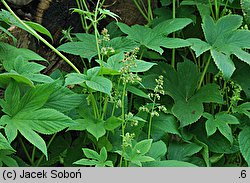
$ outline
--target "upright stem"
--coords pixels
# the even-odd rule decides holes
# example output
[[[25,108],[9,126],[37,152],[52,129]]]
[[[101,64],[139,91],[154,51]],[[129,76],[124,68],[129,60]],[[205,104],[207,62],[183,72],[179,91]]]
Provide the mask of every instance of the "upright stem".
[[[148,131],[148,139],[150,139],[151,133],[152,121],[153,115],[152,114],[154,110],[155,106],[156,96],[154,96],[153,105],[151,110],[149,122]]]
[[[28,159],[31,164],[32,166],[34,162],[33,162],[31,157],[30,156],[26,147],[24,144],[22,139],[21,138],[20,136],[19,138],[18,138],[22,147],[24,151],[24,152]]]
[[[55,135],[54,133],[50,140],[47,146],[47,148],[48,150],[50,146],[57,134],[56,132]],[[45,155],[43,154],[42,154],[36,165],[38,167],[40,164]]]
[[[122,138],[126,137],[125,136],[125,129],[126,125],[125,118],[125,103],[126,87],[126,83],[124,83],[122,97]],[[125,149],[124,145],[123,144],[123,138],[122,140],[122,154],[120,160],[120,166],[119,164],[120,168],[122,166],[123,156]]]
[[[197,88],[199,90],[201,87],[203,81],[206,73],[211,60],[211,55],[210,55],[207,61],[206,65],[204,69],[201,77]]]
[[[80,72],[71,61],[60,52],[52,45],[46,40],[42,37],[33,29],[22,21],[12,10],[5,1],[6,0],[1,0],[1,1],[10,13],[14,16],[17,21],[21,24],[34,36],[39,40],[43,42],[44,44],[50,48],[59,56],[67,63],[78,73],[80,73]]]
[[[141,14],[145,19],[149,22],[148,16],[145,14],[137,1],[138,0],[133,0],[134,3]]]
[[[173,47],[172,52],[171,66],[174,68],[175,68],[175,50]],[[173,11],[172,9],[173,13],[172,16],[174,20],[176,17],[176,0],[173,0],[173,9],[172,7]],[[175,33],[173,33],[173,38],[175,38]]]

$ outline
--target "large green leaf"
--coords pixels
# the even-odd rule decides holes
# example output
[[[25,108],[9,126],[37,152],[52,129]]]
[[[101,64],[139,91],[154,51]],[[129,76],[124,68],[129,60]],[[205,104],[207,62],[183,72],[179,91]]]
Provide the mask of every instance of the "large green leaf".
[[[12,118],[6,115],[2,116],[1,121],[1,123],[5,123],[6,125],[5,129],[8,129],[9,124],[13,130],[16,129],[31,143],[34,145],[39,149],[47,156],[47,151],[46,146],[44,140],[35,132],[38,132],[44,134],[53,134],[62,130],[74,124],[74,121],[67,116],[53,109],[38,109],[40,110],[32,111],[25,111],[17,113],[16,115],[12,117]],[[7,134],[8,139],[14,140],[13,137],[12,132],[9,130],[5,130],[6,136]]]
[[[239,144],[240,150],[243,156],[248,164],[249,167],[250,165],[250,127],[246,127],[240,132],[239,137]]]
[[[137,25],[130,27],[127,25],[122,23],[118,23],[118,25],[122,32],[123,32],[128,35],[128,38],[133,40],[147,47],[148,48],[160,53],[161,54],[163,53],[163,49],[160,47],[169,48],[176,48],[188,46],[191,44],[188,41],[180,39],[168,38],[166,36],[171,33],[181,29],[183,28],[192,22],[191,19],[183,18],[177,18],[175,19],[169,20],[162,22],[152,29],[148,27]]]
[[[200,74],[197,69],[196,65],[188,61],[182,63],[178,63],[177,68],[177,72],[169,66],[166,68],[168,72],[162,74],[165,76],[164,81],[164,89],[168,95],[169,95],[173,98],[175,102],[172,108],[173,113],[180,121],[180,126],[183,127],[193,123],[197,121],[201,117],[204,110],[203,107],[203,103],[215,102],[216,103],[222,103],[223,101],[219,91],[219,87],[215,84],[209,84],[204,86],[196,92]]]
[[[250,39],[250,30],[239,30],[238,28],[241,26],[243,18],[239,15],[230,14],[222,17],[216,22],[209,16],[203,16],[203,22],[202,26],[205,37],[207,43],[197,39],[188,39],[192,44],[191,48],[195,51],[197,57],[198,56],[209,49],[213,59],[218,69],[222,72],[225,79],[229,79],[232,75],[235,70],[235,66],[230,56],[233,54],[241,60],[245,62],[250,65],[250,54],[241,49],[250,49],[250,44],[248,40]]]

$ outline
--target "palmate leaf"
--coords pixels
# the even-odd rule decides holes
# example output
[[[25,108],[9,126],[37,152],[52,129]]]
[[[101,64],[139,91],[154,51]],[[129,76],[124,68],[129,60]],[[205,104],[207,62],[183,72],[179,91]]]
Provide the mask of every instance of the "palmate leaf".
[[[53,134],[62,130],[74,124],[74,122],[67,116],[66,116],[59,112],[53,109],[38,109],[40,110],[32,111],[28,111],[17,113],[14,117],[10,118],[10,117],[6,115],[2,116],[1,121],[1,123],[3,123],[7,124],[5,128],[6,129],[18,130],[28,141],[34,145],[39,149],[46,155],[47,155],[47,151],[45,142],[44,141],[36,132],[38,132],[44,134]],[[12,133],[14,133],[10,130],[5,130],[7,136],[10,141],[14,140]]]
[[[219,91],[219,87],[215,84],[207,84],[197,91],[196,91],[200,75],[198,71],[196,66],[192,62],[186,61],[182,63],[178,63],[177,68],[177,72],[173,70],[171,66],[167,66],[168,72],[162,74],[166,77],[164,77],[164,89],[168,95],[169,95],[173,98],[175,102],[172,108],[173,113],[180,121],[180,126],[183,127],[193,123],[197,121],[201,117],[204,110],[203,107],[203,103],[215,102],[216,103],[222,103],[223,101]]]
[[[233,141],[233,137],[231,127],[230,128],[229,124],[239,124],[239,122],[237,118],[235,116],[228,114],[220,112],[221,113],[218,113],[214,116],[210,115],[212,114],[204,113],[204,117],[208,119],[206,122],[206,127],[207,135],[210,136],[214,134],[217,130],[218,129],[223,136],[228,139],[228,140],[232,145]]]
[[[178,48],[188,46],[191,44],[187,41],[182,39],[172,38],[167,38],[166,36],[171,33],[181,29],[183,28],[192,22],[192,20],[187,18],[175,18],[177,19],[168,20],[163,22],[159,24],[155,27],[153,28],[137,25],[130,27],[127,25],[122,23],[118,23],[118,25],[122,32],[123,32],[129,36],[127,38],[135,41],[147,47],[148,48],[153,50],[161,54],[163,53],[163,49],[160,47],[169,48]]]
[[[39,149],[47,156],[47,150],[46,145],[44,141],[38,134],[38,133],[50,135],[60,131],[74,124],[74,121],[69,117],[54,109],[50,109],[42,108],[45,104],[49,98],[50,94],[56,91],[55,84],[48,84],[38,85],[34,88],[28,89],[24,95],[20,97],[20,92],[18,88],[18,83],[13,81],[8,85],[6,92],[5,100],[1,102],[3,108],[7,115],[3,115],[0,120],[0,125],[4,126],[5,133],[10,143],[16,138],[18,131],[31,143]],[[17,100],[16,108],[11,105],[13,105],[13,99]],[[13,112],[8,111],[8,107],[12,106],[14,110]],[[12,91],[12,95],[8,94]]]
[[[208,50],[210,50],[211,55],[215,63],[218,68],[222,72],[225,79],[229,79],[232,75],[236,68],[230,56],[233,54],[241,60],[245,62],[250,65],[250,54],[242,49],[250,49],[250,44],[248,40],[250,39],[250,30],[243,30],[237,29],[241,26],[243,18],[239,15],[234,15],[230,14],[222,17],[216,22],[209,16],[204,16],[203,21],[202,28],[205,36],[206,42],[200,40],[195,38],[187,39],[192,44],[191,48],[195,51],[197,58],[201,54]]]

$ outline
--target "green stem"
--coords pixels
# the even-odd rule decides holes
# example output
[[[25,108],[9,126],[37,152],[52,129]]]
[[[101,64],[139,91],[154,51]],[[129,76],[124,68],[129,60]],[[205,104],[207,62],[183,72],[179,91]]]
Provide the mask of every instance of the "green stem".
[[[31,155],[32,162],[34,162],[35,156],[36,148],[37,147],[33,146],[32,157]]]
[[[14,16],[17,21],[21,24],[34,36],[39,40],[43,42],[44,44],[50,48],[59,56],[67,63],[78,73],[80,73],[80,72],[70,60],[61,53],[52,45],[46,40],[42,37],[33,29],[22,21],[12,10],[5,1],[6,0],[1,0],[4,5],[10,13]]]
[[[153,20],[153,16],[151,4],[152,3],[151,0],[146,1],[148,2],[148,13],[147,11],[148,15],[148,20],[152,21]],[[150,22],[149,21],[149,23],[150,23]]]
[[[219,18],[219,2],[216,0],[214,0],[215,10],[215,17],[217,21]]]
[[[24,152],[28,159],[31,164],[32,166],[34,162],[33,162],[31,157],[30,156],[26,147],[24,144],[22,139],[21,138],[20,136],[19,138],[18,138],[22,147],[24,151]]]
[[[149,24],[149,21],[148,16],[144,13],[139,4],[137,1],[138,0],[133,0],[133,1],[137,8],[140,12],[141,14],[148,22]]]
[[[48,150],[50,146],[57,134],[56,132],[55,135],[54,133],[50,140],[47,146],[47,148]],[[36,165],[38,167],[43,159],[45,155],[43,154],[42,154],[38,161]]]
[[[156,96],[154,96],[153,105],[151,110],[149,122],[148,131],[148,139],[150,139],[151,133],[152,121],[153,117],[152,114],[154,110],[155,106]]]
[[[173,0],[172,10],[173,8],[172,12],[173,10],[172,14],[172,18],[175,19],[176,17],[176,0]],[[175,49],[172,49],[172,54],[171,65],[174,69],[175,67]],[[175,33],[173,33],[173,38],[175,38]]]
[[[98,21],[98,12],[99,12],[98,10],[100,2],[100,0],[98,0],[96,6],[95,11],[93,24],[94,28],[96,43],[97,50],[98,54],[98,59],[101,60],[101,69],[103,66],[103,61],[101,59],[101,54],[100,50],[99,41],[98,36],[99,38],[99,32],[97,27]]]
[[[104,119],[107,109],[108,103],[108,98],[106,95],[104,103],[102,116],[101,119]]]
[[[206,73],[211,60],[211,55],[210,55],[207,61],[206,65],[204,69],[201,77],[198,85],[197,89],[198,91],[201,87],[203,81]]]
[[[125,129],[126,125],[125,118],[125,103],[126,87],[126,83],[124,83],[122,97],[122,138],[126,137],[125,136]],[[125,153],[125,148],[123,144],[123,138],[122,141],[122,154],[120,160],[120,168],[122,165],[123,157],[124,151]]]

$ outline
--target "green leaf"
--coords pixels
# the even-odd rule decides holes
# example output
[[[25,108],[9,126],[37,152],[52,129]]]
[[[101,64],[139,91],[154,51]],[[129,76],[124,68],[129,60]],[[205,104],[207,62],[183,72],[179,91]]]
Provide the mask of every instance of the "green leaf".
[[[233,143],[233,137],[231,128],[227,125],[230,124],[239,124],[239,122],[237,118],[235,116],[228,114],[220,112],[215,115],[215,117],[212,116],[212,115],[205,113],[204,118],[205,116],[208,120],[206,122],[206,127],[207,135],[209,136],[213,135],[216,131],[218,129],[222,135],[228,139],[231,144]]]
[[[1,110],[5,113],[11,116],[15,114],[16,113],[18,109],[18,105],[20,102],[20,91],[18,83],[14,82],[16,81],[11,80],[8,86],[5,91],[4,96],[5,101],[2,101],[2,105],[1,105],[3,109]]]
[[[202,103],[202,102],[194,100],[190,100],[186,102],[182,100],[178,101],[177,100],[172,109],[173,114],[180,120],[180,127],[183,127],[193,123],[200,119],[201,116],[204,110]]]
[[[97,139],[97,140],[104,135],[105,135],[106,132],[105,125],[104,121],[90,117],[89,117],[85,119],[80,119],[76,120],[78,123],[78,125],[71,126],[69,129],[70,130],[85,130],[85,129]]]
[[[164,21],[160,23],[155,27],[152,29],[155,30],[157,33],[167,35],[171,33],[175,32],[182,29],[191,23],[192,23],[192,20],[188,18],[174,18],[176,19],[172,19]]]
[[[122,124],[122,120],[121,119],[114,116],[112,116],[106,120],[104,124],[106,130],[112,131],[117,128]]]
[[[102,162],[105,162],[107,159],[107,152],[105,147],[102,147],[101,151],[100,152],[99,160]]]
[[[137,152],[138,150],[140,151],[140,155],[144,155],[148,152],[151,147],[152,143],[152,139],[146,139],[148,140],[143,140],[139,142],[133,147],[133,151]]]
[[[25,93],[23,97],[22,97],[18,106],[18,111],[30,111],[35,110],[40,108],[45,104],[48,99],[50,95],[54,90],[55,85],[53,84],[41,84],[43,85],[38,85],[34,88],[32,88]]]
[[[78,165],[93,166],[97,164],[99,162],[95,160],[83,159],[85,158],[81,159],[73,163],[74,164]]]
[[[168,133],[175,134],[180,136],[180,134],[178,130],[179,124],[177,122],[176,118],[172,115],[167,114],[163,113],[160,113],[159,117],[153,117],[152,124],[152,138],[153,136],[154,140],[158,140],[160,139]]]
[[[245,20],[248,25],[250,24],[250,4],[249,0],[241,0],[240,3],[241,1],[240,5],[241,3],[241,9],[242,9]]]
[[[81,41],[79,42],[70,42],[60,45],[58,48],[59,51],[63,51],[63,52],[75,55],[78,55],[89,60],[95,56],[96,56],[98,52],[97,52],[95,36],[91,34],[76,34],[76,37]]]
[[[32,144],[38,148],[40,150],[41,150],[46,157],[47,159],[48,157],[47,152],[47,148],[45,142],[37,133],[27,126],[25,125],[21,126],[19,126],[19,131],[22,135],[23,136]]]
[[[201,151],[202,148],[203,147],[194,143],[188,143],[190,144],[184,143],[181,144],[177,143],[173,143],[175,142],[171,143],[170,144],[168,148],[168,159],[170,160],[187,161],[188,159],[188,158]]]
[[[137,25],[132,26],[130,27],[125,24],[121,23],[118,23],[118,25],[122,32],[123,32],[128,35],[127,39],[131,39],[143,45],[152,50],[156,51],[161,54],[163,53],[163,49],[159,47],[162,47],[160,46],[167,48],[177,48],[181,47],[188,46],[190,45],[188,41],[183,40],[179,39],[167,38],[166,35],[181,29],[183,28],[192,22],[191,19],[183,18],[175,18],[177,19],[168,20],[161,23],[152,29],[148,27]]]
[[[83,148],[84,155],[88,158],[90,159],[94,159],[99,161],[100,159],[100,155],[95,151],[87,148]]]
[[[199,55],[210,48],[211,55],[218,69],[222,72],[225,79],[229,79],[232,75],[235,70],[235,66],[230,56],[233,54],[240,59],[250,65],[250,54],[249,54],[241,49],[248,48],[249,50],[250,46],[248,39],[250,38],[250,30],[241,30],[237,29],[241,26],[243,20],[241,16],[237,15],[230,14],[222,17],[216,22],[209,16],[203,16],[203,22],[202,26],[203,30],[206,40],[210,47],[205,43],[197,39],[190,39],[193,45],[191,47],[196,53],[196,55]],[[202,47],[203,45],[204,49]]]
[[[29,79],[28,78],[21,75],[17,73],[3,73],[1,74],[0,75],[0,86],[4,88],[9,84],[12,79],[14,79],[16,82],[25,84],[31,86],[29,87],[34,87],[34,83]]]
[[[1,132],[0,134],[0,151],[3,150],[9,150],[14,152],[15,151],[11,146],[10,144],[2,134]]]
[[[91,80],[86,80],[86,85],[90,88],[94,90],[102,92],[108,94],[110,97],[111,95],[111,93],[110,93],[112,89],[112,82],[108,79],[102,76],[95,76],[90,79]]]
[[[239,137],[238,141],[239,139],[239,144],[240,150],[244,158],[248,164],[249,167],[250,165],[250,127],[245,127],[240,133],[238,139]]]
[[[77,73],[69,73],[71,74],[67,74],[66,77],[65,83],[66,87],[68,85],[80,84],[86,81],[87,77],[86,75]]]
[[[0,62],[3,63],[4,67],[7,71],[9,71],[11,70],[11,66],[13,66],[13,64],[18,57],[22,57],[23,59],[27,61],[30,60],[37,60],[44,61],[46,60],[34,52],[28,49],[22,48],[17,48],[6,43],[2,42],[0,42]]]
[[[233,108],[233,111],[236,112],[241,113],[239,114],[244,114],[248,116],[250,119],[250,111],[249,113],[250,107],[250,102],[246,102],[238,106]]]
[[[167,151],[167,147],[165,143],[164,142],[160,140],[161,141],[154,142],[151,147],[147,154],[148,155],[153,158],[157,161],[160,161],[162,157],[163,159]]]
[[[177,68],[177,73],[170,65],[166,65],[168,72],[163,72],[164,80],[164,89],[168,95],[169,95],[173,98],[175,102],[172,108],[173,113],[180,121],[180,127],[184,127],[197,121],[201,116],[204,110],[203,103],[207,103],[211,102],[222,103],[223,101],[219,91],[219,87],[214,84],[209,84],[204,86],[199,90],[197,92],[197,86],[199,81],[200,75],[197,69],[196,65],[189,61],[186,61],[182,63],[178,63]]]
[[[2,163],[3,164],[9,167],[17,167],[19,166],[16,160],[11,157],[11,156],[13,153],[12,151],[6,150],[0,150],[0,167],[2,167]]]
[[[43,33],[41,34],[47,35],[53,42],[53,38],[49,31],[44,27],[41,25],[37,23],[29,21],[24,21],[24,23],[32,28],[38,32]]]
[[[110,43],[110,45],[115,51],[119,53],[120,52],[130,52],[136,48],[137,47],[139,47],[139,44],[134,41],[130,39],[128,39],[124,37],[117,37],[115,38],[110,40],[109,45]]]
[[[172,160],[167,160],[163,161],[157,161],[144,163],[144,166],[147,167],[196,167],[196,165],[186,162],[182,161]]]
[[[190,38],[186,40],[188,41],[192,44],[191,46],[191,50],[192,48],[195,52],[197,58],[198,57],[202,54],[207,51],[211,48],[211,47],[212,46],[207,43],[199,39],[195,38]]]
[[[128,91],[136,95],[141,97],[149,99],[147,98],[149,98],[147,94],[141,90],[133,86],[129,85],[128,84],[127,91]]]
[[[71,110],[79,106],[84,100],[84,99],[86,96],[79,94],[77,94],[73,92],[69,89],[65,87],[57,86],[56,86],[55,90],[50,95],[47,101],[44,106],[46,108],[52,108],[57,110],[61,112],[66,112]]]
[[[6,115],[2,116],[1,121],[5,123],[6,125],[5,129],[8,129],[5,131],[9,141],[13,141],[17,134],[17,130],[31,143],[37,147],[39,149],[47,156],[47,151],[46,146],[44,140],[35,132],[38,132],[44,134],[52,134],[60,131],[74,124],[74,122],[67,116],[53,109],[38,109],[40,110],[32,111],[25,111],[19,112],[14,116],[11,119],[10,117]],[[14,132],[16,133],[11,132],[11,129],[16,131]]]
[[[235,69],[234,63],[232,61],[229,56],[230,55],[227,55],[223,53],[219,52],[214,49],[211,49],[211,55],[217,67],[222,71],[223,75],[226,79],[229,79],[232,75]]]

